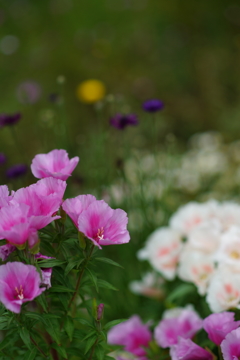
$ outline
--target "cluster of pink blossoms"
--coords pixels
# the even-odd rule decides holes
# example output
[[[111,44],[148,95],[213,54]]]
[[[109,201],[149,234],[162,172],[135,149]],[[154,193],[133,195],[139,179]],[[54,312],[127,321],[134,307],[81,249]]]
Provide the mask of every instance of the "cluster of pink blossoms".
[[[63,198],[66,187],[66,181],[78,164],[79,158],[69,159],[67,152],[63,150],[54,150],[46,154],[39,154],[33,159],[31,167],[33,175],[40,179],[37,183],[10,193],[6,185],[0,186],[0,240],[5,239],[7,244],[0,246],[0,258],[5,262],[9,255],[16,250],[30,249],[35,254],[40,242],[38,231],[61,217],[58,213],[61,206],[71,218],[79,231],[97,246],[127,243],[130,239],[126,226],[128,221],[126,213],[121,209],[113,210],[103,201],[98,201],[93,195],[81,195],[73,199],[68,199],[63,202]],[[32,300],[39,295],[42,291],[51,286],[51,277],[52,269],[42,269],[41,277],[35,267],[18,262],[13,262],[0,266],[0,301],[11,311],[19,313],[23,302]],[[50,258],[39,253],[35,257],[36,261]]]
[[[240,353],[240,348],[239,344],[240,338],[240,321],[234,321],[234,313],[228,312],[213,314],[202,320],[190,305],[185,308],[176,308],[165,312],[162,319],[154,331],[154,338],[158,345],[163,349],[170,348],[170,355],[172,360],[214,360],[214,355],[191,340],[199,330],[203,328],[207,333],[210,340],[218,346],[220,346],[224,360],[228,360],[239,359]],[[135,360],[147,360],[147,353],[152,336],[148,325],[144,325],[139,317],[135,315],[128,320],[112,328],[108,334],[108,342],[111,344],[124,346],[123,350],[133,355]],[[117,360],[128,360],[128,355],[120,352],[117,356]]]

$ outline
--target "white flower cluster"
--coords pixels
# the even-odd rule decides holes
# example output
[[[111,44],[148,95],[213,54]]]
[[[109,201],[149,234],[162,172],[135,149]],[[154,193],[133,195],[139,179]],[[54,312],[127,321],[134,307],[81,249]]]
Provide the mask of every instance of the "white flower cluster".
[[[203,203],[191,202],[181,208],[170,218],[169,227],[162,227],[158,229],[153,233],[149,237],[144,248],[138,252],[138,259],[147,259],[155,270],[157,270],[167,279],[172,280],[177,273],[180,279],[194,283],[197,287],[198,291],[200,295],[206,295],[206,299],[210,307],[213,312],[218,312],[232,308],[239,307],[240,301],[240,205],[232,202],[218,202],[213,200]]]

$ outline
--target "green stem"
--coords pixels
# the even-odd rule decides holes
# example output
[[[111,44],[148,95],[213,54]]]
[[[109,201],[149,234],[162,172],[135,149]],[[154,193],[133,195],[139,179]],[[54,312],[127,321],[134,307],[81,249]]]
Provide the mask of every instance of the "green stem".
[[[97,338],[94,343],[89,357],[88,360],[91,360],[94,354],[95,348],[98,342],[98,338]]]
[[[220,346],[218,346],[218,348],[219,360],[223,360],[223,358]]]
[[[30,337],[31,342],[32,342],[42,355],[46,358],[47,358],[47,356],[43,351],[38,345],[32,337]]]

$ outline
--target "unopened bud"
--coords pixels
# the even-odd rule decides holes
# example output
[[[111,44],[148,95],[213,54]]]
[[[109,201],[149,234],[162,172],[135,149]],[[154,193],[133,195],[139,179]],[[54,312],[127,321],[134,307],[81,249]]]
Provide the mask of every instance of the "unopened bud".
[[[104,308],[104,304],[102,303],[98,305],[97,310],[97,321],[99,321],[103,319]]]

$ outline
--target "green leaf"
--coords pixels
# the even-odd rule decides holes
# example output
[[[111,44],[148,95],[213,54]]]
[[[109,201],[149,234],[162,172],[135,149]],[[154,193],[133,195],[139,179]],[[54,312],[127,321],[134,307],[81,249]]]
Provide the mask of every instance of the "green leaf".
[[[182,284],[180,285],[174,289],[166,299],[166,301],[172,302],[174,300],[180,298],[189,294],[195,291],[195,289],[194,285],[190,284]]]
[[[38,266],[39,264],[40,268],[52,268],[50,267],[60,266],[66,263],[66,261],[55,259],[51,259],[47,260],[39,260],[38,262]]]
[[[67,358],[67,354],[65,349],[62,346],[55,343],[52,343],[51,346],[53,348],[62,356],[66,359]]]
[[[46,330],[50,335],[57,343],[58,344],[60,344],[60,335],[61,337],[60,328],[57,320],[53,319],[49,320],[46,320],[47,322]]]
[[[65,269],[64,273],[65,277],[77,264],[78,266],[79,260],[80,259],[75,260],[77,259],[73,260],[70,260]],[[81,263],[83,260],[85,259],[81,259]]]
[[[30,349],[32,348],[32,343],[31,343],[29,331],[24,327],[21,327],[20,330],[20,336],[27,347]]]
[[[110,264],[111,265],[116,266],[122,268],[123,268],[121,265],[114,261],[108,258],[102,257],[97,257],[92,259],[95,260]]]
[[[67,352],[69,355],[73,355],[77,357],[78,360],[81,360],[82,358],[80,355],[82,351],[78,348],[74,347],[70,347],[72,348],[67,348]]]
[[[98,286],[104,288],[116,291],[117,291],[119,290],[112,285],[106,281],[101,279],[98,279]]]
[[[26,312],[25,315],[26,316],[33,319],[37,320],[46,324],[48,323],[45,321],[44,314],[41,315],[37,313],[33,312]]]
[[[97,339],[97,335],[93,335],[95,336],[90,337],[86,342],[85,348],[84,355],[89,351]]]
[[[114,320],[109,322],[106,324],[105,324],[103,328],[106,330],[114,326],[127,320],[128,319],[117,319],[119,320]]]
[[[105,353],[105,349],[103,348],[99,345],[98,345],[95,350],[95,352],[94,352],[98,360],[103,360],[104,358]]]
[[[84,338],[82,338],[80,342],[83,342],[90,337],[94,335],[96,335],[96,330],[94,330],[90,331]]]
[[[69,316],[67,316],[66,321],[64,323],[64,328],[70,340],[71,342],[72,340],[74,329],[74,324],[73,319]]]
[[[88,320],[80,318],[76,318],[74,319],[84,325],[86,325],[92,328],[94,328],[93,324],[91,324]]]
[[[0,342],[0,350],[4,349],[6,347],[13,346],[17,339],[18,339],[19,335],[18,333],[12,334],[14,333],[12,333],[8,335],[3,339],[4,340]]]
[[[90,270],[88,269],[90,268],[86,268],[86,270],[88,273],[89,277],[93,283],[95,287],[97,292],[98,292],[98,287],[97,278],[94,273]]]
[[[36,357],[38,351],[35,347],[25,353],[23,358],[21,359],[24,360],[34,360]]]
[[[44,292],[43,294],[42,294],[36,298],[36,301],[41,305],[45,312],[48,312],[48,306],[45,296]]]
[[[62,293],[67,292],[74,292],[74,290],[72,289],[68,289],[70,288],[60,285],[56,285],[50,288],[50,292],[64,292]]]

